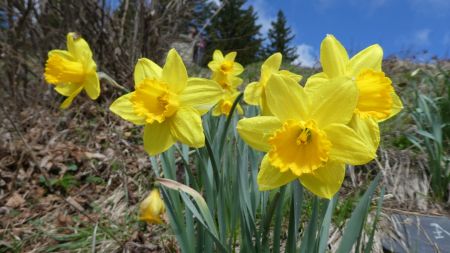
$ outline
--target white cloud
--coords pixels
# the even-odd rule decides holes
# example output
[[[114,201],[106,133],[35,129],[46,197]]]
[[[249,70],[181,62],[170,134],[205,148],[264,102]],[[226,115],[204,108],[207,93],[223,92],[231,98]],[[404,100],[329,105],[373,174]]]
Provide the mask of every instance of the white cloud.
[[[318,58],[313,47],[309,45],[305,44],[299,44],[301,45],[297,45],[297,50],[298,58],[292,63],[305,67],[314,67],[318,62]]]
[[[270,6],[269,6],[267,2],[263,0],[251,0],[250,2],[249,0],[249,5],[253,6],[254,9],[258,16],[258,21],[257,23],[261,25],[261,32],[264,36],[267,33],[270,28],[271,24],[271,22],[275,20],[275,16],[274,16],[267,12],[267,10],[269,10],[274,9]]]

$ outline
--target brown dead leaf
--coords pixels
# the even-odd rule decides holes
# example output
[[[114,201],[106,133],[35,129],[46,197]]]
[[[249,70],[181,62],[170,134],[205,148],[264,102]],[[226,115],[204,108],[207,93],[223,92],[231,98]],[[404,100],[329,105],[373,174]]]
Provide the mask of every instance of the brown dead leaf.
[[[15,192],[14,192],[7,201],[6,204],[7,207],[16,208],[20,207],[24,202],[25,204],[25,199],[23,199],[21,195]]]
[[[58,216],[58,224],[61,226],[68,226],[72,225],[73,222],[71,216],[61,213],[59,213]]]

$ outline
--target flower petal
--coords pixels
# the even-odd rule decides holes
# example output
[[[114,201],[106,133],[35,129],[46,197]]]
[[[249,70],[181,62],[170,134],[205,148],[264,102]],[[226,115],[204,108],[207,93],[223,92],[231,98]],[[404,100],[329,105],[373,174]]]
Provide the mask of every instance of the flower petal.
[[[68,108],[71,104],[74,98],[82,91],[83,87],[81,85],[78,89],[73,92],[70,96],[66,98],[60,106],[60,109],[64,109]]]
[[[64,50],[52,50],[48,52],[48,57],[49,57],[54,54],[59,56],[65,59],[70,61],[74,61],[76,60],[72,54],[68,51]]]
[[[297,176],[293,174],[290,170],[285,171],[287,172],[282,172],[277,168],[271,165],[267,153],[263,158],[261,162],[260,170],[258,174],[257,179],[258,187],[260,191],[264,191],[274,189],[289,183],[294,180],[298,178]]]
[[[79,35],[75,33],[69,33],[67,36],[67,43],[68,51],[76,58],[81,60],[84,65],[90,65],[92,61],[92,52],[87,42]]]
[[[156,79],[160,79],[162,74],[162,68],[152,61],[146,58],[140,58],[137,63],[134,70],[134,79],[135,85],[139,84],[143,80],[146,78]]]
[[[268,81],[266,85],[265,92],[265,96],[267,100],[267,105],[271,113],[272,113],[276,116],[283,121],[289,119],[306,119],[307,114],[309,106],[309,102],[308,98],[305,94],[303,87],[292,79],[278,74],[272,74]]]
[[[248,84],[244,91],[244,101],[249,104],[252,105],[258,105],[260,102],[261,97],[263,89],[262,85],[258,82],[253,82],[249,84]]]
[[[59,84],[55,86],[55,90],[60,94],[64,96],[68,96],[72,95],[75,91],[81,87],[83,87],[79,84],[73,83],[67,83],[65,84]]]
[[[309,77],[306,82],[304,88],[307,93],[317,88],[320,88],[322,83],[327,82],[328,80],[328,78],[324,72],[320,72]]]
[[[300,182],[303,186],[316,195],[323,198],[330,199],[333,197],[340,188],[345,177],[345,164],[340,162],[332,161],[328,161],[326,165],[317,169],[312,173],[305,173],[300,176]]]
[[[370,117],[364,118],[364,119],[359,116],[359,114],[354,114],[353,119],[349,122],[348,126],[353,129],[369,148],[370,152],[375,154],[379,146],[380,140],[380,133],[379,126],[376,120]]]
[[[219,50],[215,50],[213,53],[213,60],[216,61],[223,61],[224,59],[224,57],[221,51]]]
[[[169,86],[172,91],[176,93],[180,93],[186,86],[188,78],[187,71],[184,64],[182,59],[175,49],[171,49],[167,56],[166,62],[163,68],[162,73],[162,81],[166,82]]]
[[[398,95],[397,95],[395,91],[394,91],[391,93],[393,104],[392,108],[391,113],[386,119],[381,120],[381,122],[386,120],[394,116],[400,112],[403,108],[403,104],[401,100]]]
[[[224,59],[228,61],[234,62],[237,54],[237,52],[232,52],[228,53],[227,55],[225,55]]]
[[[181,142],[191,147],[199,148],[204,146],[205,140],[203,130],[202,123],[200,115],[196,109],[187,107],[181,107],[176,113],[176,114],[169,119],[170,131],[172,134],[172,136]]]
[[[345,125],[341,124],[330,124],[326,128],[322,129],[326,132],[327,137],[332,144],[331,150],[329,155],[330,159],[335,160],[339,162],[354,165],[361,165],[366,163],[370,161],[377,156],[373,149],[371,149],[369,144],[364,141],[353,129]]]
[[[150,155],[155,155],[163,152],[170,148],[175,142],[175,140],[171,134],[169,125],[167,121],[161,123],[155,122],[151,124],[147,124],[145,125],[143,138],[144,146],[145,151]]]
[[[314,101],[314,103],[311,107],[310,118],[315,120],[320,128],[326,127],[328,124],[337,123],[347,124],[351,119],[357,104],[358,98],[358,93],[356,84],[346,77],[341,77],[339,78],[335,78],[328,81],[323,81],[319,88],[315,89],[309,89],[307,93],[310,101]]]
[[[280,53],[275,53],[266,59],[266,61],[262,64],[261,69],[261,74],[260,81],[263,85],[270,78],[271,74],[278,72],[282,62],[282,54]]]
[[[180,102],[181,106],[185,106],[192,107],[196,108],[201,114],[204,114],[222,98],[224,94],[224,92],[222,88],[217,82],[210,80],[202,78],[189,78],[187,82],[187,86],[180,95]]]
[[[364,69],[371,69],[377,71],[382,71],[381,69],[383,54],[383,50],[377,43],[368,47],[361,51],[350,59],[348,67],[348,70],[351,71],[351,75],[355,77],[359,75],[360,72]]]
[[[244,70],[244,68],[240,63],[234,62],[233,64],[233,68],[232,72],[234,76],[235,75],[236,76],[241,74]]]
[[[90,98],[94,100],[98,98],[100,94],[100,84],[97,72],[91,72],[91,73],[87,75],[85,80],[83,84],[85,90],[87,94]]]
[[[131,92],[127,94],[122,96],[117,99],[111,104],[109,108],[112,112],[116,114],[122,118],[137,125],[143,125],[147,122],[145,122],[145,118],[137,115],[134,111],[133,105],[130,99],[133,96],[134,92]]]
[[[288,77],[291,78],[297,82],[300,82],[303,77],[302,76],[295,73],[291,72],[287,70],[280,70],[278,73],[280,74]]]
[[[347,52],[340,42],[332,35],[327,35],[321,44],[320,53],[320,59],[323,70],[329,78],[332,78],[344,75],[346,71],[346,69],[349,59]]]
[[[257,150],[266,152],[270,150],[271,147],[268,142],[268,139],[273,135],[274,131],[282,127],[281,121],[277,118],[273,116],[257,116],[259,117],[247,118],[239,120],[236,128],[240,136],[248,145]]]

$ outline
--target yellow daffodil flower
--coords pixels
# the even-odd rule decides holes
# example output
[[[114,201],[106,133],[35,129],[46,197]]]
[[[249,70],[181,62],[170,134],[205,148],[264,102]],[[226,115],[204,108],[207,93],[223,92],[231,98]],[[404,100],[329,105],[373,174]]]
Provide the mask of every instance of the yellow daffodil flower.
[[[67,50],[51,50],[48,54],[48,59],[45,66],[45,80],[49,83],[55,85],[55,90],[62,95],[67,97],[61,105],[60,108],[64,109],[70,106],[74,98],[84,89],[88,96],[93,100],[97,99],[100,93],[100,88],[99,79],[96,70],[96,64],[92,58],[92,52],[89,46],[85,40],[75,33],[69,33],[67,36]]]
[[[243,80],[240,78],[233,76],[228,77],[223,79],[215,78],[213,73],[212,81],[213,80],[219,83],[225,92],[233,93],[236,92],[239,85],[242,84]]]
[[[267,81],[269,80],[272,74],[280,74],[293,79],[295,82],[299,82],[302,78],[302,76],[285,70],[279,70],[282,62],[282,57],[281,53],[275,53],[268,58],[261,66],[261,75],[259,81],[250,83],[246,88],[244,92],[244,101],[249,104],[254,105],[259,105],[261,109],[263,115],[272,115],[267,105],[266,93],[265,89]]]
[[[140,209],[139,220],[154,224],[159,224],[163,223],[161,217],[164,213],[165,212],[165,208],[163,200],[162,200],[158,189],[153,189],[140,205]]]
[[[231,109],[232,106],[234,102],[239,95],[240,93],[237,91],[233,93],[227,92],[224,96],[213,109],[212,114],[214,116],[218,116],[222,115],[229,116]],[[243,108],[238,104],[237,103],[236,108],[238,114],[242,115],[243,113]]]
[[[205,141],[201,119],[201,115],[205,113],[223,97],[223,90],[217,82],[201,78],[188,78],[185,66],[181,58],[174,48],[168,53],[165,65],[162,69],[157,64],[146,58],[141,58],[136,65],[134,73],[135,91],[120,97],[110,106],[110,110],[124,119],[138,125],[145,125],[143,138],[144,142],[144,148],[151,156],[165,151],[171,147],[177,140],[191,147],[203,147]]]
[[[221,84],[228,84],[226,85],[238,82],[238,86],[242,81],[240,78],[236,78],[236,76],[240,75],[244,70],[243,66],[235,61],[237,53],[235,52],[231,52],[224,56],[220,50],[215,50],[213,54],[213,60],[207,64],[208,66],[213,73],[212,79],[215,80]]]
[[[320,58],[323,70],[324,71],[309,78],[306,84],[306,91],[310,90],[320,88],[318,84],[322,83],[322,80],[345,76],[353,80],[358,90],[358,102],[354,112],[354,116],[349,125],[368,142],[372,143],[372,149],[377,150],[380,140],[379,133],[379,128],[377,123],[390,118],[398,113],[403,107],[401,100],[397,95],[392,85],[392,81],[388,78],[382,70],[383,49],[377,44],[368,47],[358,53],[350,59],[346,50],[338,40],[333,35],[327,35],[321,44],[321,53]]]
[[[243,119],[238,122],[237,129],[243,140],[253,148],[267,153],[263,158],[257,179],[260,190],[268,190],[276,188],[298,179],[303,186],[318,196],[329,199],[339,190],[345,175],[345,164],[360,165],[373,159],[375,155],[358,134],[347,125],[351,119],[358,101],[357,89],[347,77],[339,78],[328,81],[323,81],[319,89],[315,89],[307,93],[302,86],[293,79],[281,74],[273,74],[268,78],[265,88],[267,103],[274,116],[261,116]]]

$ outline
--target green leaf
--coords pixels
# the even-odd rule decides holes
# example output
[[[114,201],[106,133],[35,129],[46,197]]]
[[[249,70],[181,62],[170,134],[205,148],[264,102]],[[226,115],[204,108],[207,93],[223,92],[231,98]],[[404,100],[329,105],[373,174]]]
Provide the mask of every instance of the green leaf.
[[[350,218],[344,230],[340,245],[336,253],[346,253],[350,252],[353,246],[356,241],[361,235],[362,230],[366,217],[368,213],[370,202],[381,177],[381,172],[376,177],[371,183],[369,187],[365,193],[359,201]]]
[[[326,250],[328,242],[329,236],[329,230],[331,222],[332,215],[335,208],[336,203],[337,199],[337,196],[334,196],[331,201],[329,201],[325,216],[324,216],[322,224],[320,233],[319,242],[318,253],[324,253]]]

